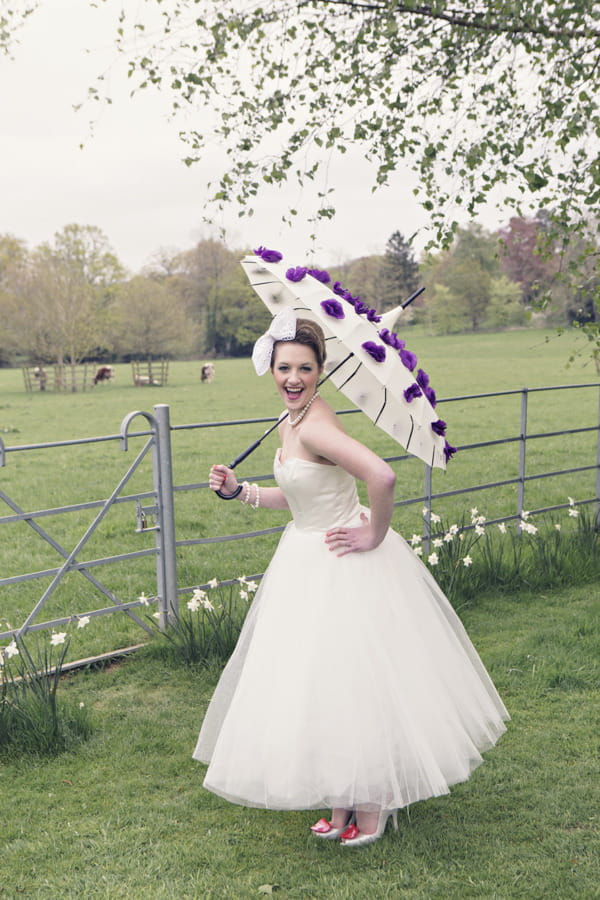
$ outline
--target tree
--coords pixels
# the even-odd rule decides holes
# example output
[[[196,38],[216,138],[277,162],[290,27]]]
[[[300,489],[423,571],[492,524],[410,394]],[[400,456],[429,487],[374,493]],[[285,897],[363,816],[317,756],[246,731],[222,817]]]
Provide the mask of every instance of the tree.
[[[249,352],[254,341],[267,328],[270,317],[264,306],[258,301],[245,276],[239,261],[244,252],[228,250],[223,243],[214,239],[206,239],[199,242],[194,248],[179,255],[177,263],[178,272],[176,278],[191,317],[199,326],[200,352],[211,355],[241,355]]]
[[[205,131],[191,130],[185,135],[191,149],[185,161],[192,165],[215,139],[231,164],[222,176],[214,196],[218,202],[237,201],[249,215],[261,184],[315,178],[321,167],[331,170],[331,154],[357,143],[375,164],[374,184],[383,186],[399,166],[412,168],[419,178],[418,193],[437,230],[436,240],[447,245],[457,226],[448,208],[457,203],[472,214],[500,187],[503,201],[517,210],[530,199],[553,211],[554,227],[573,228],[600,209],[600,166],[597,159],[600,31],[597,0],[532,0],[526,4],[503,0],[475,4],[468,0],[423,4],[408,0],[270,0],[254,5],[244,1],[172,0],[168,8],[159,0],[119,15],[118,38],[120,49],[129,56],[129,78],[139,89],[153,86],[171,93],[174,108],[207,105],[217,117],[207,116]],[[334,211],[324,188],[318,215],[329,217]],[[139,31],[149,34],[138,54],[130,50]]]
[[[379,310],[383,309],[382,277],[383,257],[379,255],[372,255],[350,260],[329,270],[333,282],[339,280],[345,289],[350,290],[354,296],[358,296],[371,307]]]
[[[402,303],[419,285],[419,267],[415,259],[411,248],[399,230],[391,235],[386,246],[382,273],[382,309],[392,308]]]
[[[35,0],[28,2],[21,0],[20,7],[18,10],[8,8],[3,3],[3,7],[0,11],[0,51],[6,54],[10,54],[10,47],[15,39],[15,33],[22,24],[24,19],[34,11],[38,4]]]
[[[76,389],[75,367],[96,348],[104,343],[109,322],[111,302],[116,280],[122,275],[123,270],[100,230],[92,226],[69,225],[54,235],[54,244],[44,243],[26,256],[19,259],[7,269],[2,307],[6,337],[13,351],[27,356],[33,361],[54,361],[61,365],[69,363],[72,371],[71,388]]]
[[[147,359],[188,354],[192,347],[195,339],[195,327],[189,320],[182,299],[170,290],[168,284],[146,276],[137,276],[119,287],[113,317],[113,345],[122,354]]]
[[[558,254],[547,247],[545,226],[543,222],[535,218],[512,217],[508,226],[498,231],[501,243],[500,258],[501,268],[510,279],[520,285],[522,292],[522,300],[525,305],[531,306],[539,303],[550,286],[559,266]]]
[[[10,363],[10,341],[7,334],[6,309],[8,301],[6,291],[13,270],[23,262],[27,254],[25,242],[8,233],[0,236],[0,365]]]
[[[497,239],[483,229],[480,225],[472,224],[468,228],[459,229],[452,248],[437,255],[426,258],[423,268],[424,279],[428,287],[426,304],[440,294],[439,285],[449,288],[449,294],[444,293],[444,302],[452,303],[452,316],[443,315],[443,322],[450,322],[454,331],[463,330],[458,327],[461,321],[475,331],[482,327],[485,321],[488,305],[491,299],[493,281],[501,276],[497,255]],[[439,319],[439,304],[436,304],[437,314]]]

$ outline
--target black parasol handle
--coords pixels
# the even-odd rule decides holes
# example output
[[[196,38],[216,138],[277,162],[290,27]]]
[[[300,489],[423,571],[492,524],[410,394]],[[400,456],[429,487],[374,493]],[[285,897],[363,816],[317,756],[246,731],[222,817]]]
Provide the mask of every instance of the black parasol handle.
[[[419,296],[425,291],[425,285],[419,288],[411,295],[401,304],[401,308],[404,309]]]
[[[233,469],[240,463],[246,459],[262,442],[289,414],[286,412],[276,423],[264,432],[262,436],[257,439],[232,461],[228,468]],[[317,387],[319,387],[326,381],[355,354],[350,352],[347,357],[322,378]],[[235,499],[241,493],[242,485],[238,485],[235,491],[231,494],[226,494],[219,490],[215,491],[216,495],[222,499],[227,500]],[[419,288],[400,305],[403,309],[416,299],[425,290],[424,286]]]

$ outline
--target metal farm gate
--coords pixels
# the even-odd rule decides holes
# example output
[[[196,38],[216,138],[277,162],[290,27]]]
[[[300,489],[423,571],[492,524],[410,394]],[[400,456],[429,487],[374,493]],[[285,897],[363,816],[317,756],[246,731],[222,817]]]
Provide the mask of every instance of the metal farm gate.
[[[6,447],[0,437],[0,466],[6,465],[8,454],[118,440],[121,450],[128,451],[130,437],[147,437],[144,445],[127,468],[108,498],[46,509],[24,510],[18,501],[0,489],[0,498],[13,513],[0,517],[4,541],[11,540],[6,525],[24,522],[39,540],[51,546],[64,560],[61,565],[52,568],[0,578],[0,588],[18,583],[51,578],[50,582],[22,623],[8,631],[0,632],[0,640],[43,629],[65,625],[77,618],[101,616],[119,611],[125,613],[147,632],[152,633],[152,627],[136,614],[134,609],[143,605],[143,600],[123,601],[93,573],[102,566],[148,556],[156,557],[156,593],[161,628],[177,610],[177,578],[176,573],[169,407],[163,404],[154,407],[154,414],[137,411],[125,416],[118,434],[96,438]],[[88,542],[101,523],[115,506],[122,503],[135,504],[139,530],[152,530],[155,534],[155,548],[130,551],[99,559],[82,560]],[[76,573],[86,580],[109,601],[110,605],[91,610],[73,611],[70,615],[43,620],[44,608],[59,586],[70,573]],[[79,512],[85,510],[98,510],[73,547],[64,547],[41,522],[60,515]],[[153,486],[148,491],[126,494],[125,490],[133,475],[149,453],[152,459]],[[129,433],[131,424],[139,415],[147,421],[148,430]],[[155,518],[156,525],[146,527],[149,517]]]

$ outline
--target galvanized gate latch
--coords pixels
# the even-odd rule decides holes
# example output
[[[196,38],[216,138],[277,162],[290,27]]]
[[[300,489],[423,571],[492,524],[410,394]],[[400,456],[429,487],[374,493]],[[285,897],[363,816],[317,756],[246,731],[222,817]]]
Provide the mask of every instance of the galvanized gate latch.
[[[156,516],[158,512],[158,508],[156,505],[148,507],[142,507],[141,500],[136,500],[136,516],[137,522],[136,533],[140,533],[144,531],[156,530],[160,527],[156,524]],[[149,519],[151,519],[151,524],[149,524]]]

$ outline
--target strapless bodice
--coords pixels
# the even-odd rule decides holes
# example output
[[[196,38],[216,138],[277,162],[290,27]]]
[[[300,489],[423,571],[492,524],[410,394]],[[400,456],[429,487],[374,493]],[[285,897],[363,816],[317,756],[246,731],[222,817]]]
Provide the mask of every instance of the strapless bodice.
[[[276,480],[286,497],[293,517],[295,526],[301,530],[312,530],[325,531],[337,525],[348,524],[358,524],[361,510],[354,478],[339,466],[328,465],[293,457],[282,461],[280,448],[275,455],[274,472]]]

